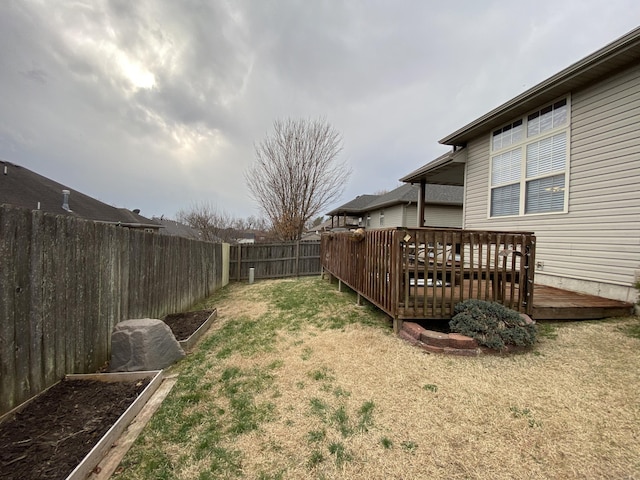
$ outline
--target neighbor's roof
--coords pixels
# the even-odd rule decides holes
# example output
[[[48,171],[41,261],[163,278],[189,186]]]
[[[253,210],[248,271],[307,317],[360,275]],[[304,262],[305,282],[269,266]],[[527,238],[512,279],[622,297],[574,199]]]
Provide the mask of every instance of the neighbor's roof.
[[[440,140],[442,144],[457,146],[463,146],[472,139],[492,129],[500,126],[544,104],[552,101],[560,96],[593,83],[604,77],[631,65],[640,63],[640,26],[590,55],[575,63],[544,81]]]
[[[385,194],[381,195],[367,206],[367,210],[377,209],[398,204],[417,203],[419,194],[420,187],[416,185],[412,185],[407,183]],[[432,204],[462,205],[463,201],[463,187],[427,184],[425,191],[425,204]]]
[[[0,204],[9,204],[34,210],[39,209],[45,212],[61,215],[68,215],[89,220],[119,224],[124,226],[137,227],[160,228],[159,224],[154,221],[123,208],[116,208],[18,165],[5,161],[0,161]],[[63,190],[70,190],[69,205],[71,212],[62,208],[63,200]]]
[[[327,213],[328,216],[343,214],[357,214],[366,211],[369,204],[379,196],[377,195],[363,194],[335,209]]]
[[[174,220],[155,217],[151,219],[164,227],[160,231],[161,234],[171,236],[176,236],[199,240],[201,239],[201,234],[199,230],[182,223]]]

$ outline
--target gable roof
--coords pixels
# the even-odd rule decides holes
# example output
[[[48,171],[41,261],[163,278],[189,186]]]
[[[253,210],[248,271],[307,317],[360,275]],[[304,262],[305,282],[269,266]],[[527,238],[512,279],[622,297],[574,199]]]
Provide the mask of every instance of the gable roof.
[[[116,208],[18,165],[5,161],[0,161],[0,204],[9,204],[34,210],[39,209],[45,212],[60,215],[66,215],[101,222],[119,224],[130,227],[147,228],[160,228],[159,224],[132,211],[122,208]],[[63,190],[69,190],[69,210],[63,209]]]
[[[470,140],[492,129],[507,123],[513,119],[525,114],[569,92],[589,85],[604,77],[631,65],[640,63],[640,26],[625,35],[526,91],[440,140],[441,144],[456,146],[464,146]]]
[[[190,226],[175,220],[160,218],[156,217],[152,217],[152,220],[160,224],[163,228],[159,229],[161,234],[171,236],[176,236],[198,240],[201,240],[202,235],[200,231]]]
[[[327,213],[327,215],[332,216],[343,214],[356,214],[364,212],[367,208],[370,203],[378,197],[378,195],[367,194],[363,194],[335,209]]]
[[[419,195],[419,186],[407,183],[385,194],[381,195],[367,206],[367,210],[377,209],[398,204],[417,203]],[[427,184],[425,191],[425,204],[463,205],[463,188],[454,186]]]

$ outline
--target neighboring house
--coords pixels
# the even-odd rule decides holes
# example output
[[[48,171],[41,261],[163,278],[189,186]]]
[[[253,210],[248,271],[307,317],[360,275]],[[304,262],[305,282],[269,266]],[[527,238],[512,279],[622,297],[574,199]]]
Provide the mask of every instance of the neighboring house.
[[[190,226],[174,220],[166,219],[163,217],[152,217],[152,220],[160,224],[163,228],[160,229],[160,235],[177,236],[197,240],[202,240],[202,233],[197,229]],[[212,240],[217,243],[221,242],[220,238]]]
[[[452,146],[454,150],[403,178],[404,182],[423,184],[430,182],[465,185],[463,227],[467,229],[521,231],[534,231],[537,237],[536,254],[536,283],[632,302],[636,301],[637,293],[632,286],[640,272],[640,29],[638,28],[442,139],[440,143]]]
[[[406,184],[384,194],[378,195],[362,195],[327,214],[332,217],[337,216],[336,227],[378,229],[392,227],[416,227],[418,223],[418,203],[420,188],[416,186]],[[461,227],[462,221],[462,210],[463,188],[458,186],[428,185],[423,202],[423,226],[442,227]]]
[[[356,228],[364,226],[364,220],[367,206],[375,199],[379,196],[378,195],[364,194],[357,197],[349,202],[327,213],[330,218],[330,229],[341,228]]]
[[[123,208],[118,208],[111,206],[25,168],[6,161],[0,161],[0,204],[7,204],[59,215],[73,216],[79,218],[118,225],[130,228],[142,229],[156,233],[162,226],[154,221],[140,215],[138,210],[131,211]]]
[[[306,231],[308,232],[304,232],[301,236],[300,241],[305,242],[311,242],[320,241],[321,239],[321,235],[320,231]]]
[[[374,199],[366,208],[364,215],[365,220],[364,227],[372,229],[377,229],[391,227],[402,227],[415,228],[418,223],[418,201],[420,188],[409,184],[405,184],[387,193],[381,195]],[[424,220],[423,226],[436,227],[458,228],[462,227],[462,210],[463,188],[455,186],[428,185],[425,191],[423,216]]]
[[[252,244],[256,243],[256,234],[251,232],[238,232],[236,236],[237,236],[236,244]]]

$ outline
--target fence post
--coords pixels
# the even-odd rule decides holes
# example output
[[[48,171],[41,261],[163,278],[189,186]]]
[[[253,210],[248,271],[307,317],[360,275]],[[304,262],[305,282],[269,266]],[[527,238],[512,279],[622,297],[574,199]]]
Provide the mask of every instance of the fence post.
[[[241,248],[242,248],[240,243],[237,243],[237,281],[240,282],[241,278]]]
[[[296,277],[300,276],[299,275],[299,267],[300,247],[300,241],[299,239],[296,243],[296,248],[295,265]]]

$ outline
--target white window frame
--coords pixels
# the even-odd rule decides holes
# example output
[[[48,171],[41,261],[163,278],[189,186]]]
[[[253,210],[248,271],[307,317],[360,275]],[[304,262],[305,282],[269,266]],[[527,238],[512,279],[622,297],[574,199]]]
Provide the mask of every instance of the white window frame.
[[[379,217],[379,226],[382,227],[384,226],[384,210],[380,210]]]
[[[571,96],[567,95],[546,103],[539,108],[529,112],[500,127],[492,129],[489,135],[489,146],[490,150],[489,164],[487,219],[496,219],[513,217],[564,214],[568,211],[570,159],[571,118]],[[551,139],[564,133],[565,148],[564,169],[552,170],[539,175],[533,175],[527,178],[527,146]],[[527,186],[529,182],[548,179],[552,182],[552,178],[564,175],[563,197],[563,206],[561,210],[525,213]],[[529,118],[553,105],[566,100],[566,114],[564,123],[557,125],[553,125],[542,133],[529,131]],[[496,188],[519,185],[518,212],[499,215],[492,215],[492,196]],[[519,172],[513,170],[507,171],[494,172],[494,159],[504,155],[507,167],[509,156],[519,156],[520,163]],[[515,141],[507,141],[505,145],[500,146],[503,142],[502,138],[493,139],[504,135],[503,131],[507,131],[515,125],[519,126],[522,132],[521,138]],[[493,184],[495,179],[505,178],[502,183]],[[540,116],[531,119],[539,121]],[[500,148],[494,148],[497,144]]]

